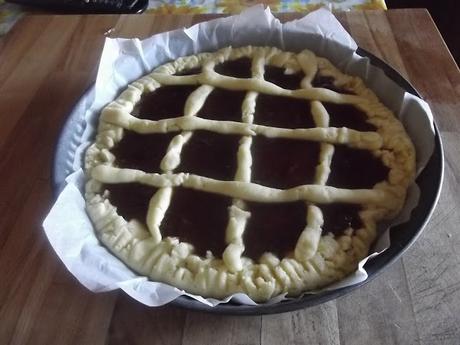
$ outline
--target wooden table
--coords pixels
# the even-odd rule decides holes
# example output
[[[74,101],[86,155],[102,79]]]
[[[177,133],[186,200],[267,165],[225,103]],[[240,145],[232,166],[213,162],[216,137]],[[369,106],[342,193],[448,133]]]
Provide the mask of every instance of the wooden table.
[[[437,209],[423,234],[407,253],[374,281],[346,296],[319,306],[295,312],[263,317],[226,317],[186,311],[170,307],[148,308],[132,300],[121,292],[95,294],[86,290],[68,273],[51,248],[40,226],[53,201],[50,183],[50,168],[57,136],[66,115],[84,91],[95,79],[97,62],[103,45],[104,35],[145,37],[153,33],[189,25],[210,18],[203,16],[28,16],[21,20],[6,37],[0,39],[0,215],[0,344],[237,344],[431,344],[460,344],[460,235],[458,229],[460,222],[460,158],[460,73],[426,10],[396,10],[385,12],[351,12],[337,15],[339,19],[361,46],[387,61],[410,80],[432,107],[444,141],[446,157],[445,184]],[[284,21],[297,15],[282,15]]]

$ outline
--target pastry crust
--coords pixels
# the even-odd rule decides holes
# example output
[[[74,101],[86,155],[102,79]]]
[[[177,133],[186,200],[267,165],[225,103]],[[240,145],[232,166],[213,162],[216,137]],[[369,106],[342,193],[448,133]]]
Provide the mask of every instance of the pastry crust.
[[[318,57],[306,49],[299,53],[283,52],[276,48],[247,46],[242,48],[225,48],[213,53],[206,53],[180,58],[157,68],[149,74],[132,83],[112,102],[103,109],[95,142],[87,149],[85,163],[88,180],[86,187],[87,210],[100,240],[116,255],[134,270],[156,281],[161,281],[205,297],[221,298],[240,292],[248,294],[253,300],[261,302],[283,293],[294,297],[305,291],[317,289],[339,280],[357,269],[358,262],[366,256],[370,246],[376,237],[376,225],[378,221],[394,217],[403,206],[408,186],[413,181],[415,169],[415,153],[412,143],[401,124],[394,116],[363,83],[361,79],[343,74],[326,59]],[[193,246],[176,238],[161,236],[161,223],[177,186],[226,195],[233,199],[225,235],[227,246],[221,258],[213,256],[210,251],[206,257],[195,256]],[[251,139],[257,135],[315,141],[320,142],[320,157],[316,170],[315,183],[282,190],[251,183]],[[290,256],[281,258],[267,252],[256,262],[244,256],[243,233],[250,214],[245,207],[245,201],[268,202],[284,202],[303,200],[307,211],[306,226]],[[234,181],[223,181],[186,173],[173,173],[180,163],[182,149],[195,131],[200,129],[225,134],[236,134],[242,136],[237,154],[238,163]],[[326,185],[335,144],[369,150],[390,169],[387,180],[376,184],[373,189],[356,190],[335,188]],[[114,167],[115,158],[110,151],[122,138],[125,129],[141,133],[177,133],[170,143],[161,164],[161,174]],[[277,128],[253,124],[253,116],[258,93],[311,100],[311,110],[317,128],[303,129]],[[171,118],[157,121],[143,120],[130,114],[143,93],[151,92],[164,85],[200,85],[188,98],[182,114],[171,114]],[[158,191],[151,198],[145,223],[122,218],[109,200],[103,184],[136,182],[157,187]],[[208,120],[195,116],[214,87],[247,91],[242,107],[242,122]],[[348,228],[340,237],[322,233],[323,216],[318,204],[328,204],[333,202],[360,204],[363,210],[359,213],[363,226],[359,229]],[[377,128],[377,132],[362,132],[346,128],[329,128],[329,115],[323,105],[324,101],[340,104],[352,104],[367,114],[367,121]],[[280,67],[291,73],[302,71],[305,75],[298,90],[287,90],[263,79],[265,65]],[[252,61],[252,78],[243,79],[217,74],[214,69],[215,64],[248,56]],[[316,74],[333,78],[336,86],[350,91],[355,94],[343,94],[326,89],[311,87]],[[199,67],[203,68],[199,74],[178,76],[173,74]]]

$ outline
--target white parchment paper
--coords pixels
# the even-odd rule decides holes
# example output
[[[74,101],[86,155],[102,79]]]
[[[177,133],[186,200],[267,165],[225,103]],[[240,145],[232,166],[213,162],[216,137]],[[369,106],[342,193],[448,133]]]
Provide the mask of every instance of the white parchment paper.
[[[184,294],[192,297],[210,306],[229,301],[252,305],[257,304],[246,295],[237,294],[224,300],[207,299],[189,294],[166,284],[154,282],[134,273],[100,244],[95,235],[90,221],[86,213],[83,195],[84,175],[81,168],[83,153],[94,135],[98,116],[102,107],[115,98],[126,85],[145,74],[155,67],[178,57],[206,51],[213,51],[226,46],[264,45],[275,46],[285,50],[297,52],[307,48],[319,55],[327,58],[334,64],[348,74],[360,76],[385,104],[397,114],[405,126],[416,147],[417,159],[417,172],[421,171],[428,161],[434,149],[434,132],[432,115],[429,106],[422,100],[408,93],[386,76],[384,72],[370,64],[369,60],[356,54],[357,45],[333,15],[325,8],[311,13],[301,19],[282,24],[266,9],[256,5],[239,15],[215,20],[195,25],[189,28],[158,34],[144,40],[116,38],[107,38],[102,53],[96,82],[95,97],[84,102],[78,111],[85,129],[80,140],[81,145],[77,148],[73,165],[74,171],[66,180],[67,184],[43,223],[44,229],[53,248],[71,273],[87,288],[96,292],[120,288],[140,302],[150,306],[161,306]],[[363,266],[367,260],[387,249],[390,245],[388,226],[408,221],[412,209],[418,204],[419,188],[415,185],[410,188],[406,205],[398,218],[383,226],[382,234],[374,247],[374,252],[361,262],[357,271],[345,279],[323,290],[331,290],[361,282],[368,278]],[[286,296],[279,296],[266,303],[272,304],[283,300]]]

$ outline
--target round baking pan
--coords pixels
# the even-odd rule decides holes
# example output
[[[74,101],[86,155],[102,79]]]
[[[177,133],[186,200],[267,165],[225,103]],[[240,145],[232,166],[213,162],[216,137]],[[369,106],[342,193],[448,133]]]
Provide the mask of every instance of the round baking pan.
[[[203,311],[221,314],[246,315],[255,315],[281,313],[316,305],[334,299],[358,288],[376,277],[387,267],[398,259],[415,241],[421,233],[432,214],[440,194],[444,169],[442,145],[438,129],[435,124],[435,146],[433,154],[425,168],[418,177],[416,181],[420,188],[420,202],[413,210],[409,221],[394,227],[390,229],[391,246],[381,254],[368,261],[364,267],[368,274],[368,279],[363,282],[350,286],[331,291],[326,291],[315,294],[307,294],[300,298],[289,300],[274,304],[262,304],[254,306],[236,304],[231,302],[212,307],[185,296],[180,297],[170,303],[172,305],[198,311]],[[85,127],[85,120],[80,116],[82,107],[86,107],[94,97],[94,87],[91,87],[74,107],[61,131],[56,148],[52,174],[53,189],[56,196],[60,193],[65,183],[65,179],[73,170],[73,161]],[[397,71],[381,60],[365,50],[358,48],[357,53],[364,57],[368,57],[373,65],[383,70],[387,76],[408,92],[418,96],[418,92]]]

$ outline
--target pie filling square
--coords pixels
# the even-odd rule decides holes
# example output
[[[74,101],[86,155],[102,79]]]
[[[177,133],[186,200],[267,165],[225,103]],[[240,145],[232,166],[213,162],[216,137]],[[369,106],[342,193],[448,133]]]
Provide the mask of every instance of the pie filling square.
[[[257,100],[254,117],[254,123],[267,126],[285,128],[313,128],[315,125],[310,112],[310,102],[303,100],[293,99],[288,97],[265,95],[258,95]]]
[[[233,121],[237,122],[241,121],[242,116],[241,113],[241,105],[246,95],[247,92],[226,90],[219,88],[215,88],[208,96],[203,106],[196,115],[200,117],[213,120],[228,121]]]
[[[368,122],[366,121],[367,117],[366,113],[360,110],[356,107],[352,105],[344,104],[338,104],[323,102],[323,105],[327,111],[329,115],[329,125],[332,127],[345,127],[363,132],[368,131],[372,132],[376,131],[376,127]]]
[[[161,134],[157,133],[151,134],[141,134],[131,131],[125,131],[122,140],[111,150],[115,157],[115,165],[120,168],[135,169],[141,170],[147,172],[160,172],[160,164],[174,135],[173,133]]]
[[[304,202],[301,201],[288,203],[262,203],[248,202],[247,209],[251,215],[246,226],[243,236],[243,241],[245,244],[244,256],[245,255],[257,261],[264,253],[272,253],[280,257],[291,256],[300,235],[306,225],[306,207]]]
[[[164,86],[157,89],[153,92],[150,92],[144,95],[134,109],[133,114],[139,118],[156,121],[162,119],[173,118],[182,116],[185,103],[190,94],[198,87],[187,85],[173,85],[171,86]]]
[[[240,137],[233,135],[223,135],[207,131],[196,131],[184,147],[182,151],[180,164],[176,170],[178,172],[185,172],[208,177],[219,180],[233,180],[237,167],[237,154]]]
[[[319,144],[317,143],[300,140],[296,140],[281,138],[267,138],[258,136],[253,139],[252,148],[253,159],[252,166],[252,181],[258,184],[281,189],[286,189],[301,185],[314,184],[315,172],[319,155]]]
[[[227,245],[225,241],[225,231],[228,221],[228,209],[231,205],[231,199],[221,195],[193,190],[179,187],[174,189],[170,205],[161,224],[161,229],[163,236],[170,236],[179,238],[182,241],[192,244],[197,255],[205,256],[209,250],[215,257],[221,257],[224,250]],[[206,216],[203,216],[202,209],[206,209]]]
[[[331,164],[331,172],[328,179],[328,185],[339,188],[356,189],[367,189],[372,187],[379,182],[384,181],[387,177],[389,169],[383,164],[381,160],[374,156],[368,150],[354,149],[344,146],[338,145],[334,149],[334,153]]]

